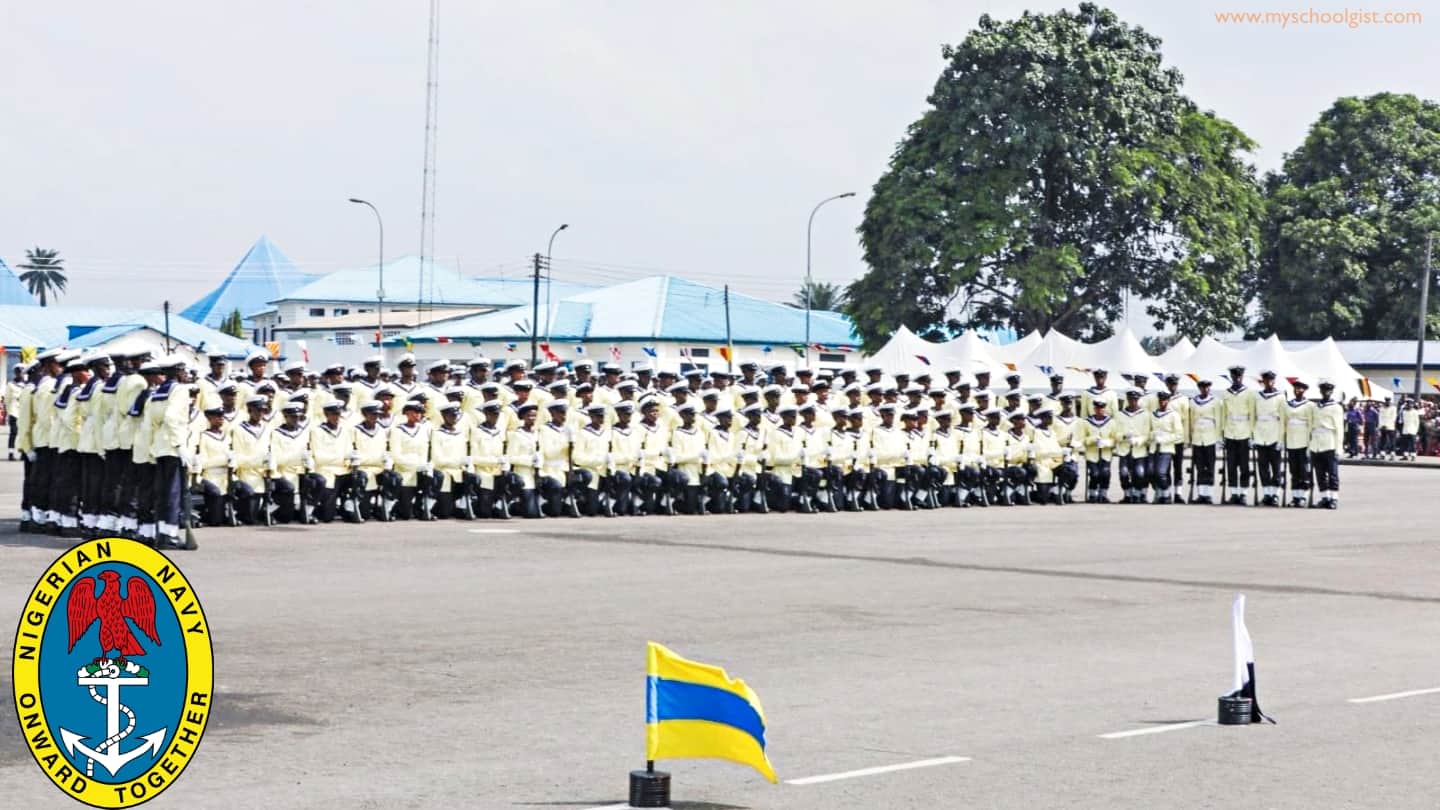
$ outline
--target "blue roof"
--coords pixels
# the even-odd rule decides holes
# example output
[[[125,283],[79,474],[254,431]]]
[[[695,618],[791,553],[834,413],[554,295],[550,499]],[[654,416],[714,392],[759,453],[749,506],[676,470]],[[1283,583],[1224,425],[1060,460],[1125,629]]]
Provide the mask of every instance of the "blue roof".
[[[553,304],[550,315],[551,340],[569,342],[604,341],[671,341],[720,344],[726,342],[724,291],[672,276],[655,276],[569,296]],[[783,345],[802,344],[806,335],[804,310],[731,292],[730,297],[730,320],[732,341],[737,344]],[[529,305],[427,325],[405,336],[412,341],[422,342],[445,338],[453,340],[528,340],[529,332],[520,327],[531,319]],[[827,346],[855,346],[859,342],[847,317],[831,312],[811,311],[810,342]],[[543,311],[540,316],[542,331],[546,316]]]
[[[219,285],[209,293],[180,312],[182,316],[198,323],[217,328],[225,318],[238,308],[243,316],[262,308],[269,302],[315,279],[314,275],[302,273],[284,253],[266,236],[262,235]]]
[[[18,277],[1,258],[0,261],[0,305],[19,305],[38,306],[38,303]]]
[[[420,259],[414,255],[387,261],[383,269],[386,305],[417,305],[417,295],[422,303],[452,306],[512,307],[531,304],[532,280],[527,277],[466,277],[454,268],[428,260],[424,264],[423,290]],[[273,297],[268,301],[362,301],[374,299],[379,280],[376,267],[372,265],[333,272],[282,295]],[[551,291],[552,300],[595,289],[592,285],[554,282]],[[257,306],[246,313],[255,313],[266,307]]]
[[[63,345],[78,348],[99,345],[142,328],[164,333],[165,327],[163,311],[94,307],[34,307],[22,306],[0,306],[0,340],[7,346],[15,345],[48,348]],[[230,356],[241,357],[254,347],[249,343],[172,314],[169,326],[170,336],[177,341],[196,348],[204,345],[206,349],[221,348]]]

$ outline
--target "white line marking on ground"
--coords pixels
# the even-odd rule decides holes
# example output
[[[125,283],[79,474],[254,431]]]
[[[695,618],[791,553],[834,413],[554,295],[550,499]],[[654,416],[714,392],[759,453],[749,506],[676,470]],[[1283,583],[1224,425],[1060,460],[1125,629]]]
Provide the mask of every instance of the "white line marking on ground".
[[[516,534],[521,532],[517,529],[497,529],[469,529],[467,533],[476,534]],[[621,808],[627,805],[619,805]]]
[[[914,769],[943,765],[961,763],[970,761],[969,757],[947,756],[885,766],[874,767],[851,771],[787,780],[785,784],[800,786],[817,784],[847,779],[856,778]]]
[[[1349,699],[1346,701],[1353,704],[1361,704],[1386,701],[1411,697],[1440,693],[1440,688],[1429,688],[1359,698]]]
[[[1135,729],[1098,735],[1102,739],[1118,739],[1162,733],[1190,728],[1213,725],[1218,725],[1216,720],[1196,720],[1186,722]]]

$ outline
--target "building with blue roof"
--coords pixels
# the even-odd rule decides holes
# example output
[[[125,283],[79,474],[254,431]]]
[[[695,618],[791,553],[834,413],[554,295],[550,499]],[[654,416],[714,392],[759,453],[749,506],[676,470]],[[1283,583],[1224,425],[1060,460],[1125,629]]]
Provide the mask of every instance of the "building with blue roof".
[[[316,276],[304,273],[266,236],[262,235],[215,289],[180,312],[188,320],[218,329],[223,320],[237,310],[244,316],[265,308],[267,304],[314,280]]]
[[[0,258],[0,306],[38,306],[38,303],[18,277],[4,261]]]
[[[724,290],[671,276],[654,276],[562,297],[540,315],[542,341],[548,319],[551,352],[563,362],[585,357],[632,367],[647,362],[659,368],[721,368],[727,364],[719,349],[727,345],[727,304]],[[431,324],[386,341],[387,346],[409,343],[416,354],[431,358],[464,359],[479,350],[492,356],[514,355],[528,361],[531,307],[521,306]],[[728,297],[729,344],[734,346],[733,365],[749,359],[764,364],[804,362],[800,351],[805,345],[805,311],[789,306],[731,292]],[[859,361],[858,342],[849,319],[837,313],[813,310],[810,317],[810,365],[837,368]]]
[[[254,348],[248,343],[173,314],[169,317],[167,345],[165,315],[159,310],[72,306],[43,307],[20,305],[0,306],[0,340],[7,364],[17,361],[21,348],[45,349],[60,346],[104,351],[119,346],[146,348],[158,355],[171,351],[195,362],[204,354],[218,350],[237,360]]]
[[[250,318],[252,343],[278,343],[286,357],[321,349],[332,362],[357,363],[363,356],[373,353],[378,325],[376,294],[380,286],[377,268],[372,264],[328,273],[271,301],[262,309],[245,313]],[[529,277],[467,277],[452,266],[408,255],[385,262],[384,271],[384,325],[386,336],[397,336],[419,326],[473,314],[531,304],[534,281]],[[554,281],[551,291],[552,300],[596,289],[590,285]]]

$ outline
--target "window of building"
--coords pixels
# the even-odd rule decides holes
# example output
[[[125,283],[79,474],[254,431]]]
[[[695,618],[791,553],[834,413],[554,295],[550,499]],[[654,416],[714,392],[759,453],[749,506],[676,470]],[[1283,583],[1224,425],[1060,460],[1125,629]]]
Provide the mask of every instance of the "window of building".
[[[818,356],[819,362],[826,363],[842,363],[846,362],[846,355],[835,353],[820,353]]]
[[[704,373],[708,374],[709,369],[708,364],[702,363],[692,363],[682,362],[680,365],[680,372],[683,374],[693,369],[697,369]]]
[[[325,309],[322,307],[313,307],[308,310],[309,317],[321,317],[325,316]]]
[[[349,308],[335,308],[331,311],[333,316],[341,316],[349,314]]]
[[[699,358],[709,357],[710,353],[710,348],[692,347],[690,350],[690,357]]]

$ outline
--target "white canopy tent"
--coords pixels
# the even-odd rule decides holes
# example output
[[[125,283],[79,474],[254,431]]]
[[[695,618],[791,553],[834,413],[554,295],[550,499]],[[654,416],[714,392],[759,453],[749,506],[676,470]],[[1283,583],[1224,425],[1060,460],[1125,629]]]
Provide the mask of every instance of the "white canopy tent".
[[[944,345],[925,341],[902,324],[885,346],[869,357],[868,365],[874,365],[883,368],[886,374],[893,376],[898,373],[914,375],[922,370],[927,370],[934,374],[945,364],[945,352]]]
[[[1364,398],[1359,382],[1363,376],[1346,361],[1330,337],[1314,346],[1289,354],[1302,371],[1301,376],[1312,386],[1307,395],[1313,398],[1319,394],[1315,387],[1320,380],[1327,379],[1335,385],[1334,398],[1344,401],[1354,398]],[[1392,395],[1388,387],[1371,381],[1370,398],[1381,400]]]
[[[994,376],[1002,375],[1005,370],[1004,362],[997,357],[996,352],[997,347],[983,338],[976,332],[970,331],[939,346],[944,350],[943,361],[946,366],[959,368],[967,375],[973,376],[977,371],[989,371]]]

